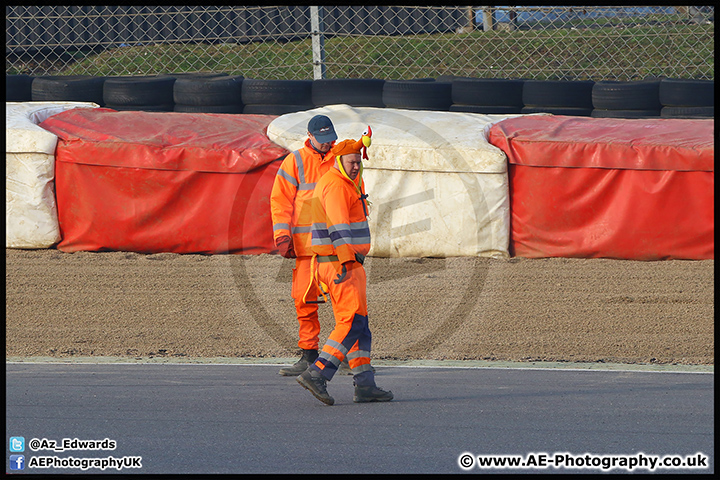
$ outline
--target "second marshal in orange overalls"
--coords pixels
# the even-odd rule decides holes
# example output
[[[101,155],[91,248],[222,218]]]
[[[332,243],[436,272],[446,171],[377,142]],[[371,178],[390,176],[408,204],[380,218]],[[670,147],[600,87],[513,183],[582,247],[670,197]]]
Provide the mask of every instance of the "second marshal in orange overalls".
[[[335,145],[331,151],[336,160],[334,166],[317,182],[312,202],[312,236],[311,249],[313,253],[312,276],[317,289],[330,296],[335,320],[335,327],[329,336],[318,357],[297,379],[299,383],[325,404],[333,405],[334,399],[327,393],[326,382],[332,379],[342,361],[347,357],[354,377],[355,391],[353,401],[360,402],[392,401],[393,393],[376,387],[370,356],[372,339],[368,321],[366,276],[363,264],[371,244],[368,222],[368,205],[361,174],[362,164],[361,152],[370,146],[370,129],[360,140],[346,140]]]

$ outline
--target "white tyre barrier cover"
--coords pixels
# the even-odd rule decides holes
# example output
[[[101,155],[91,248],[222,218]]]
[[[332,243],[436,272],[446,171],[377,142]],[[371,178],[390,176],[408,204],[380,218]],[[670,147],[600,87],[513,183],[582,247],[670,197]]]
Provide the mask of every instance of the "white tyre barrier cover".
[[[488,143],[487,134],[492,124],[517,115],[485,115],[470,113],[423,111],[399,109],[332,105],[307,111],[282,115],[269,124],[267,133],[270,140],[290,150],[300,148],[307,137],[307,122],[316,114],[326,115],[332,120],[340,141],[347,138],[359,139],[368,124],[373,129],[372,144],[368,151],[369,160],[364,161],[364,179],[371,204],[369,222],[372,240],[369,256],[386,257],[437,257],[470,256],[509,257],[509,193],[506,156],[503,151]]]
[[[98,108],[98,104],[86,102],[6,102],[6,247],[27,249],[48,248],[61,240],[54,190],[54,166],[57,137],[37,125],[53,115],[72,108]]]

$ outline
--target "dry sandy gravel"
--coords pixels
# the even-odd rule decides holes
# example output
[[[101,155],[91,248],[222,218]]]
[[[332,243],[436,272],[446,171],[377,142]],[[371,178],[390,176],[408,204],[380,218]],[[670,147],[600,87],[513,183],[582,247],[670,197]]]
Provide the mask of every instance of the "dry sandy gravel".
[[[366,263],[374,359],[465,359],[509,361],[561,361],[714,365],[714,261],[674,261],[644,262],[601,259],[369,258]],[[6,357],[31,357],[116,356],[132,358],[167,357],[293,357],[297,354],[295,309],[289,295],[292,261],[276,256],[145,254],[122,252],[88,252],[64,253],[54,249],[32,250],[6,249]],[[330,305],[320,306],[323,342],[334,324]]]

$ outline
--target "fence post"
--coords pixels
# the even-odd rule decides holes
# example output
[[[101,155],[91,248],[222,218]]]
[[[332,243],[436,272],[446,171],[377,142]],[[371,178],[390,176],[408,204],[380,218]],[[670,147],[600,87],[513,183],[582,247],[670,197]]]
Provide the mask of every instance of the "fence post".
[[[474,10],[472,6],[467,6],[466,14],[467,18],[467,26],[457,27],[456,33],[460,34],[461,33],[470,33],[474,31],[475,25],[475,15]]]
[[[493,31],[494,21],[494,6],[484,6],[482,10],[483,10],[483,31]]]
[[[325,77],[325,63],[324,36],[323,7],[319,6],[310,6],[311,26],[312,47],[313,59],[313,75],[315,80],[324,79]]]

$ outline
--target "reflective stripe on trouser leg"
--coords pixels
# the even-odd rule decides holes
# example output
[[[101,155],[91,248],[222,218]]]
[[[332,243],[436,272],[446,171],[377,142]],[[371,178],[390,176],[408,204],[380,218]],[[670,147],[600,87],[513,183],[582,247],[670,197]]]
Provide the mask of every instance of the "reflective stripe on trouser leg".
[[[358,386],[375,386],[375,374],[370,364],[370,351],[358,350],[354,352],[351,352],[348,356],[349,364],[354,377],[354,383]]]
[[[297,257],[296,263],[292,276],[292,288],[291,293],[294,300],[299,327],[299,337],[298,346],[302,349],[318,350],[319,346],[319,341],[320,325],[318,315],[318,305],[305,303],[303,297],[311,281],[311,263],[312,257]],[[318,294],[317,288],[313,286],[308,293],[308,299],[316,299]]]
[[[352,370],[355,375],[365,369],[371,373],[369,365],[370,363],[369,350],[360,349],[362,344],[367,348],[371,343],[371,335],[368,325],[368,317],[355,314],[349,325],[345,322],[336,326],[324,346],[313,366],[316,370],[320,371],[327,380],[331,380],[343,359],[357,353],[359,356],[354,357],[352,361],[356,365]],[[349,351],[347,345],[352,345]]]
[[[355,261],[346,275],[346,279],[340,284],[333,283],[341,269],[339,262],[319,263],[319,276],[328,286],[335,318],[336,324],[313,367],[329,380],[333,377],[343,359],[347,356],[353,367],[360,369],[370,364],[371,334],[368,323],[366,291],[366,278],[364,268]]]
[[[358,374],[365,371],[372,371],[372,368],[370,364],[370,352],[368,351],[359,349],[350,352],[347,356],[349,365],[351,369],[353,374]]]

